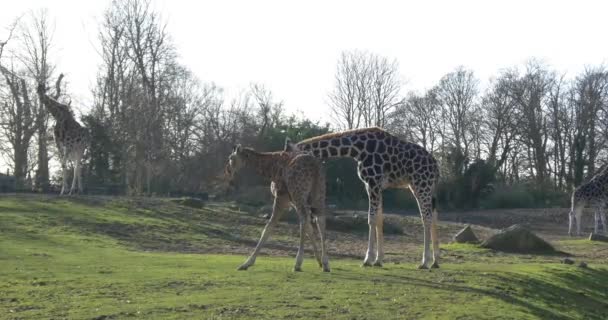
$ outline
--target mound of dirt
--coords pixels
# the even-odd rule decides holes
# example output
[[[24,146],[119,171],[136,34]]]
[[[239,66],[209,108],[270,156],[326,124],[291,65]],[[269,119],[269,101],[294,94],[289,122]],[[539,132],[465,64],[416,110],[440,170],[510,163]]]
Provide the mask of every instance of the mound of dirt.
[[[176,204],[180,205],[197,209],[203,208],[205,206],[205,202],[202,200],[197,198],[187,197],[182,197],[184,198],[172,199],[171,201]]]
[[[467,225],[467,226],[458,232],[453,238],[454,242],[459,243],[479,243],[479,239],[477,237],[474,233],[470,225]]]
[[[347,232],[351,232],[356,231],[365,232],[369,230],[369,228],[367,216],[359,215],[344,215],[332,216],[328,215],[326,219],[326,226],[328,230]],[[403,234],[403,228],[398,225],[393,223],[387,219],[384,220],[383,229],[385,234]]]
[[[597,241],[608,242],[608,236],[603,235],[595,233],[591,233],[589,237],[589,240],[593,241]]]
[[[552,245],[536,235],[524,227],[516,224],[508,228],[504,229],[495,235],[484,241],[480,246],[498,251],[524,253],[552,253],[556,252]]]

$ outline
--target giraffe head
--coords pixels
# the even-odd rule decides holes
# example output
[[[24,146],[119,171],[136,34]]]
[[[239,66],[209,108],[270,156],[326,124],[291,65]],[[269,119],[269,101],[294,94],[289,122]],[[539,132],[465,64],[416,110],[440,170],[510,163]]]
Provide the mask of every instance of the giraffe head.
[[[295,143],[288,137],[285,138],[284,151],[287,152],[292,152],[299,151],[299,149]]]
[[[69,118],[74,118],[72,111],[69,106],[58,102],[58,101],[47,95],[46,91],[46,87],[42,82],[37,89],[38,93],[42,99],[42,100],[53,117],[58,121],[60,121]]]
[[[240,144],[236,144],[233,148],[232,152],[228,158],[227,164],[226,164],[224,172],[226,177],[231,181],[236,173],[244,166],[245,159],[247,158],[247,154]]]

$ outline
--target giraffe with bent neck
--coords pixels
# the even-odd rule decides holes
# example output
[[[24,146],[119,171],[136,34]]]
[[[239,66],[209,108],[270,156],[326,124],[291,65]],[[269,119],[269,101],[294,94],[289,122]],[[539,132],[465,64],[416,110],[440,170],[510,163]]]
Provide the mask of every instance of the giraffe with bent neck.
[[[389,188],[400,188],[409,189],[417,200],[424,230],[424,248],[422,262],[418,268],[425,268],[438,267],[439,253],[439,246],[437,228],[437,212],[435,206],[435,193],[439,177],[439,167],[437,162],[429,152],[419,145],[404,141],[377,127],[372,127],[328,134],[304,140],[296,144],[290,143],[286,147],[286,151],[303,151],[311,153],[318,158],[347,157],[356,160],[359,178],[364,183],[369,199],[368,223],[369,231],[368,247],[362,266],[382,266],[384,256],[383,245],[383,223],[382,190]],[[433,247],[432,262],[430,245],[431,239]]]
[[[60,82],[64,75],[60,75],[56,85],[57,92],[54,98],[47,95],[45,86],[42,83],[38,88],[38,92],[42,102],[55,120],[55,124],[53,128],[54,139],[58,150],[62,169],[62,186],[60,195],[64,194],[67,188],[68,171],[67,166],[68,161],[72,162],[74,170],[72,183],[69,194],[76,192],[83,193],[82,180],[82,170],[81,163],[84,153],[90,142],[90,135],[87,129],[79,124],[75,119],[70,107],[57,101],[60,94]]]
[[[330,271],[325,242],[325,196],[326,192],[325,175],[322,164],[318,159],[311,155],[285,152],[267,152],[261,153],[249,148],[243,148],[237,144],[229,157],[225,170],[225,175],[232,181],[234,174],[244,167],[251,167],[261,176],[271,180],[271,191],[274,197],[272,213],[253,252],[243,264],[237,270],[246,270],[255,263],[256,258],[263,245],[269,236],[271,229],[278,221],[290,204],[296,209],[300,223],[300,239],[294,271],[301,271],[304,251],[304,238],[306,234],[311,240],[315,256],[320,265],[325,273]],[[312,218],[314,216],[321,243],[321,254],[319,255],[312,225]]]

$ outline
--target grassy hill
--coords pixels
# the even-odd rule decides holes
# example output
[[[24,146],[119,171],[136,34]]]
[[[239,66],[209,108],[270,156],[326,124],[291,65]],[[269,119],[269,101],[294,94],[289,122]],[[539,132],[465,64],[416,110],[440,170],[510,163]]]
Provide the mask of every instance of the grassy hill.
[[[250,212],[233,204],[206,204],[202,209],[185,206],[168,200],[89,197],[60,198],[48,196],[0,196],[0,319],[117,319],[132,318],[155,319],[275,319],[280,318],[351,319],[603,319],[608,313],[608,244],[594,243],[584,240],[557,240],[553,244],[590,264],[588,268],[561,264],[557,256],[509,255],[463,245],[442,245],[444,260],[441,269],[430,272],[414,269],[422,251],[417,217],[389,217],[403,232],[387,235],[387,263],[384,268],[360,268],[360,257],[365,247],[365,231],[347,232],[330,231],[332,273],[322,273],[308,254],[301,274],[292,272],[297,240],[297,225],[282,221],[265,252],[272,255],[259,257],[256,265],[246,272],[234,271],[256,242],[265,220]],[[461,225],[444,223],[441,230],[446,241]]]

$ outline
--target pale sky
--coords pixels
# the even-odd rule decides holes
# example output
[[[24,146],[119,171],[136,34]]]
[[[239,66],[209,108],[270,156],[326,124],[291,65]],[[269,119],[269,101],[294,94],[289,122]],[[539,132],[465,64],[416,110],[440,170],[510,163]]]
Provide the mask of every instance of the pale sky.
[[[209,1],[155,0],[155,6],[168,22],[168,28],[183,63],[203,81],[215,83],[233,93],[246,88],[251,83],[260,83],[272,90],[276,99],[283,100],[288,111],[304,110],[312,118],[327,121],[327,95],[333,85],[336,62],[342,50],[361,49],[398,59],[405,90],[422,90],[432,86],[446,73],[461,65],[474,70],[483,83],[501,68],[521,64],[531,57],[541,58],[558,70],[573,75],[587,65],[605,63],[608,59],[607,18],[608,6],[605,1],[291,1]],[[60,72],[65,73],[76,109],[87,110],[92,101],[91,92],[100,59],[96,51],[98,23],[109,1],[56,0],[5,1],[0,12],[0,26],[9,24],[16,17],[30,10],[47,8],[51,19],[55,21],[55,49],[53,56]],[[1,40],[6,33],[3,29],[0,33]]]

